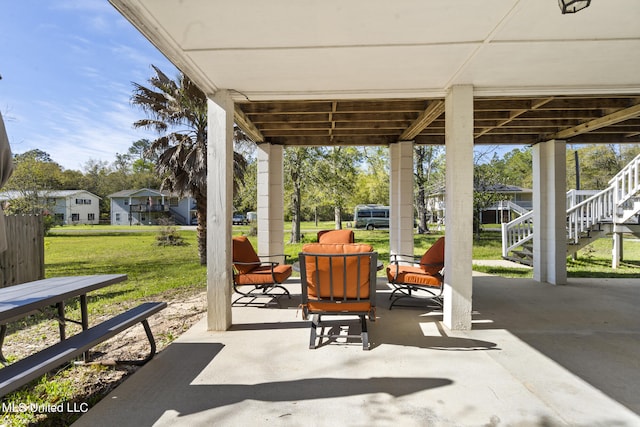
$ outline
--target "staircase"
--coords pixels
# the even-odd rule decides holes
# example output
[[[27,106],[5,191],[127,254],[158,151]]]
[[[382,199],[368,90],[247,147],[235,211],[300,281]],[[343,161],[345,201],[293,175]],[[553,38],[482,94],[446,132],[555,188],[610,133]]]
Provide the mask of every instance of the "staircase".
[[[639,220],[634,218],[640,214],[640,155],[638,155],[613,178],[609,182],[609,186],[604,190],[597,192],[577,192],[573,190],[567,193],[567,232],[568,256],[573,254],[596,239],[611,233],[630,232],[640,236],[640,229]],[[534,230],[533,217],[533,212],[531,211],[510,222],[502,225],[502,258],[528,265],[533,265],[533,256],[532,243]]]

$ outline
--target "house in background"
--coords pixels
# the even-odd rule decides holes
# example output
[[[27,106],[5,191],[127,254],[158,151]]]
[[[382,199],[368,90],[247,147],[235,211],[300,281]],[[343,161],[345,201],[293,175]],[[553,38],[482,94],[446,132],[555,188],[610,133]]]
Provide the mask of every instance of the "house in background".
[[[533,190],[511,185],[497,184],[487,191],[499,194],[501,199],[489,207],[483,210],[481,216],[481,223],[487,224],[508,222],[530,211],[533,206]],[[435,193],[431,194],[427,200],[427,210],[431,215],[432,221],[436,222],[445,218],[445,194],[444,189]]]
[[[85,190],[51,190],[47,191],[38,192],[37,196],[39,205],[45,207],[55,216],[57,224],[65,225],[88,224],[98,224],[100,215],[100,202],[101,198],[96,195]],[[0,202],[5,203],[11,203],[12,200],[17,200],[25,197],[29,197],[29,192],[9,191],[0,193]]]
[[[175,224],[188,225],[194,223],[196,205],[194,199],[190,197],[181,198],[167,191],[144,188],[143,189],[125,190],[108,195],[110,199],[110,216],[112,225],[157,225],[161,219],[171,219]]]

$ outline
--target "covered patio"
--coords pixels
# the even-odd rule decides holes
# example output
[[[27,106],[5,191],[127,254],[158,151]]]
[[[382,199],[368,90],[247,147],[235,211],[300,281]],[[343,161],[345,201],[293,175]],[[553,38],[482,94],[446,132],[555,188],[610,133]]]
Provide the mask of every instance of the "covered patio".
[[[637,281],[566,280],[565,199],[565,143],[640,143],[640,4],[636,1],[596,2],[576,15],[561,15],[556,0],[304,1],[261,2],[249,1],[109,0],[113,5],[209,96],[208,191],[208,316],[82,418],[77,425],[257,425],[367,425],[638,425],[638,360]],[[458,196],[447,199],[444,309],[440,312],[412,309],[385,310],[386,283],[379,283],[381,305],[370,328],[373,351],[334,343],[313,351],[307,350],[308,324],[298,317],[295,296],[290,306],[264,308],[232,307],[231,249],[233,126],[235,121],[258,145],[258,252],[264,254],[284,252],[283,148],[289,145],[385,145],[390,149],[391,191],[390,252],[413,253],[413,144],[444,144],[446,148],[446,193]],[[534,280],[519,280],[472,276],[473,144],[534,144],[534,219],[536,226]],[[300,293],[298,281],[288,282],[294,296]]]
[[[411,308],[388,309],[388,287],[380,281],[378,321],[369,323],[372,351],[363,351],[359,342],[347,343],[342,339],[308,351],[308,322],[302,320],[297,305],[299,299],[263,308],[234,307],[234,325],[226,332],[206,332],[206,320],[193,327],[78,420],[75,426],[190,426],[301,425],[326,426],[361,425],[446,426],[635,426],[640,424],[640,321],[635,313],[640,301],[636,280],[569,280],[566,286],[541,284],[529,279],[508,279],[479,275],[474,278],[473,330],[469,331],[449,331],[441,324],[442,312]],[[293,295],[300,292],[298,280],[288,282]]]
[[[446,193],[457,196],[447,198],[444,325],[451,330],[471,329],[472,295],[471,264],[472,234],[473,144],[534,144],[534,279],[540,282],[566,284],[565,143],[627,143],[640,141],[640,26],[640,3],[634,0],[618,0],[614,5],[598,2],[575,14],[561,14],[557,1],[507,0],[470,0],[342,1],[224,2],[164,0],[109,0],[112,4],[209,97],[208,190],[208,330],[227,330],[233,323],[231,305],[231,241],[233,132],[234,121],[258,144],[258,254],[284,253],[283,148],[288,145],[386,145],[390,151],[390,253],[413,253],[413,144],[444,144],[446,148]]]

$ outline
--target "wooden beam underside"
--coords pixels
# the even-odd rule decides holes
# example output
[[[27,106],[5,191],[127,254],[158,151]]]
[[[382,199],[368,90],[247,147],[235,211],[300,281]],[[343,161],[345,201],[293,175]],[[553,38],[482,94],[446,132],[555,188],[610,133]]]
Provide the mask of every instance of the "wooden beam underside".
[[[258,143],[267,142],[283,145],[322,146],[327,145],[388,145],[403,140],[412,140],[419,144],[444,144],[445,115],[443,99],[378,99],[374,100],[290,101],[240,102],[236,104],[236,122],[246,135]],[[476,98],[474,102],[474,135],[476,144],[505,145],[529,145],[552,139],[561,139],[578,143],[638,143],[640,138],[640,94],[631,96],[560,96],[501,98]]]

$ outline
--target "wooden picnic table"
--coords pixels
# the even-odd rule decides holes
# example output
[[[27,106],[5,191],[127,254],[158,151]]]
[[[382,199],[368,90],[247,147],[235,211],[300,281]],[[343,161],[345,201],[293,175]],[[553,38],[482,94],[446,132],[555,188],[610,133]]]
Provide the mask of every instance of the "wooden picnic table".
[[[57,306],[57,317],[59,322],[60,340],[62,341],[66,339],[65,322],[79,323],[84,331],[89,327],[87,305],[87,293],[114,284],[127,280],[127,274],[107,274],[100,275],[61,277],[54,277],[12,286],[0,289],[0,362],[6,365],[7,362],[2,352],[2,347],[6,333],[6,324],[25,317],[34,312],[53,305]],[[74,298],[79,298],[81,313],[81,321],[65,318],[65,301]]]

